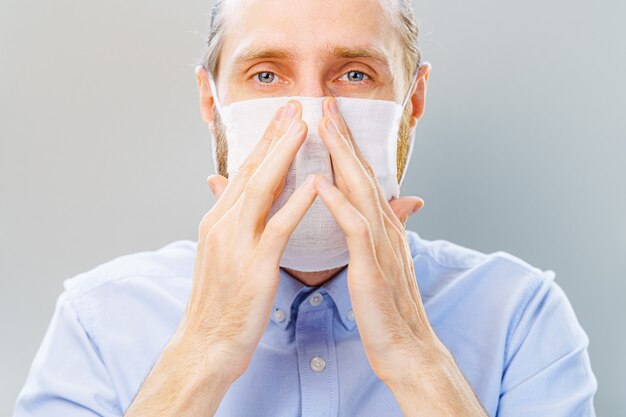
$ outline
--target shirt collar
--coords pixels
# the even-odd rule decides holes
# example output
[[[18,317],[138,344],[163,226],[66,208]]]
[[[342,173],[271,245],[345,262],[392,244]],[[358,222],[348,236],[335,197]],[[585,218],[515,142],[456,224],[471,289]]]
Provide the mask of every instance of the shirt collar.
[[[356,323],[353,318],[352,307],[347,284],[347,266],[319,287],[310,287],[300,281],[282,268],[279,269],[279,284],[272,314],[271,320],[283,329],[286,329],[291,320],[292,314],[292,309],[296,300],[301,301],[305,298],[307,294],[317,289],[330,295],[337,309],[341,322],[347,330],[351,330],[355,327]]]

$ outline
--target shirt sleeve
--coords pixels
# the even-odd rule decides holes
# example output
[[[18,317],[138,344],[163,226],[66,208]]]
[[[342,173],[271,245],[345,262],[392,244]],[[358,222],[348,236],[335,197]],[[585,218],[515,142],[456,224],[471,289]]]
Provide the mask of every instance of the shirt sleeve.
[[[115,392],[105,366],[101,359],[97,347],[85,329],[77,313],[72,304],[68,293],[64,292],[59,296],[51,322],[32,364],[25,383],[17,398],[14,417],[68,417],[119,416],[123,414],[119,407]]]
[[[567,297],[559,285],[554,283],[554,271],[544,271],[542,278],[534,286],[530,292],[529,300],[518,316],[517,324],[511,330],[506,354],[497,417],[545,417],[595,417],[593,397],[597,388],[597,381],[591,369],[589,356],[587,350],[589,339],[579,323]]]

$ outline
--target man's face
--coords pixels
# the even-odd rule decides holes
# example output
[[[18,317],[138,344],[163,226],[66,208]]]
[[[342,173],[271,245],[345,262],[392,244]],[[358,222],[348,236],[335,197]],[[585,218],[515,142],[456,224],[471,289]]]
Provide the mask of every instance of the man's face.
[[[336,96],[401,101],[408,88],[407,74],[403,64],[403,44],[398,30],[392,26],[390,18],[381,5],[381,0],[346,0],[339,2],[331,0],[229,0],[225,6],[226,22],[216,81],[220,103],[227,105],[232,102],[249,99],[278,96]],[[220,159],[225,161],[226,142],[220,120],[216,113],[205,72],[198,77],[201,93],[202,118],[208,123],[217,142]],[[412,98],[412,111],[405,113],[399,133],[399,143],[406,145],[418,118],[423,112],[425,87],[429,67],[421,68]],[[405,162],[399,157],[399,167]],[[399,148],[399,156],[405,156]]]

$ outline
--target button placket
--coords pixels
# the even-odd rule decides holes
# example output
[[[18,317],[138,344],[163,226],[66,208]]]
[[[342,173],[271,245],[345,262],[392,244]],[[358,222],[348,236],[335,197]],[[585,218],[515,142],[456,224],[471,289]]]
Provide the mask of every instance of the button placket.
[[[313,308],[301,304],[296,323],[295,335],[298,360],[298,369],[300,377],[301,402],[302,408],[300,417],[337,416],[338,410],[338,387],[337,362],[333,329],[334,308]],[[326,405],[323,410],[318,409],[320,404]]]

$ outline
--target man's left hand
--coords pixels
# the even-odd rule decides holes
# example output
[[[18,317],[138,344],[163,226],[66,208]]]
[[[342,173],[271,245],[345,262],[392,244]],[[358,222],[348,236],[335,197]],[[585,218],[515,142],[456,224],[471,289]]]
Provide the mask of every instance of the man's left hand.
[[[323,117],[319,125],[319,132],[331,156],[336,186],[322,176],[318,176],[315,182],[318,194],[327,206],[346,236],[350,257],[348,269],[348,286],[355,318],[367,358],[374,372],[391,390],[406,416],[486,416],[485,412],[447,349],[438,338],[427,317],[417,284],[404,225],[408,216],[423,207],[423,201],[415,197],[406,197],[388,202],[384,197],[371,168],[363,158],[338,108],[336,98],[324,99]]]

